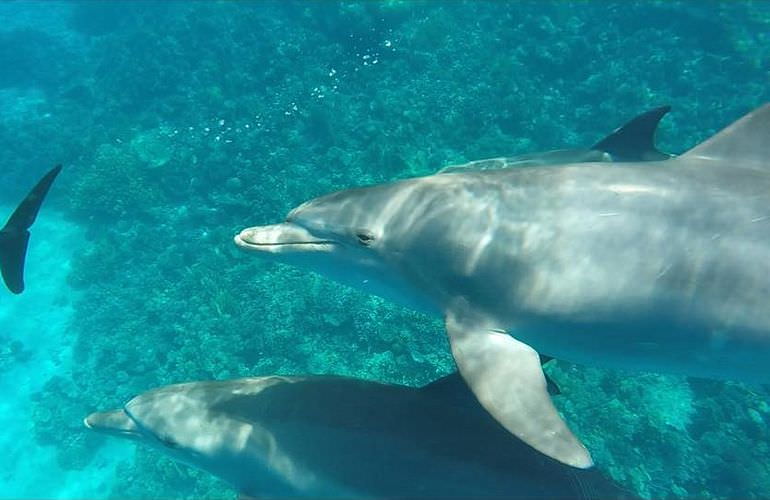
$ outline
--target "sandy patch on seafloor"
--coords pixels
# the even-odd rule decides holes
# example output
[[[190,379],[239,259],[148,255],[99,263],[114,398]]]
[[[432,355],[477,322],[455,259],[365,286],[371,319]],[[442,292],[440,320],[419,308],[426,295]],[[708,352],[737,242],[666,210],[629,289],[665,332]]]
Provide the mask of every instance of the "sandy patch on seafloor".
[[[86,469],[75,471],[61,470],[56,462],[56,449],[38,445],[34,438],[30,396],[41,388],[51,376],[68,371],[72,358],[72,346],[75,340],[67,328],[71,315],[74,291],[66,285],[72,255],[82,248],[81,231],[77,226],[65,220],[58,214],[44,208],[32,229],[25,276],[26,291],[15,297],[3,287],[0,291],[0,338],[19,340],[32,355],[23,363],[12,364],[0,377],[0,451],[0,498],[84,498],[107,497],[116,465],[133,457],[133,446],[121,443],[107,443]],[[12,207],[0,206],[0,219],[11,213]],[[62,427],[66,433],[72,428],[72,423]]]

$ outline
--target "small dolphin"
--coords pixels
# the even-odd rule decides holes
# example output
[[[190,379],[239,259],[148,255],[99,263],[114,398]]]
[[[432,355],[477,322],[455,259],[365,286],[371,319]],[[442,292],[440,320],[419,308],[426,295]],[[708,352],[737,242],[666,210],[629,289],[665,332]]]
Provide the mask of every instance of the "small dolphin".
[[[655,147],[655,134],[660,121],[672,108],[666,105],[642,113],[620,127],[588,149],[563,149],[520,155],[512,157],[495,158],[475,161],[465,164],[444,167],[439,173],[453,173],[514,167],[560,165],[571,163],[604,162],[661,161],[674,156],[660,151]]]
[[[292,210],[284,223],[244,229],[234,240],[241,248],[283,262],[306,267],[353,286],[425,312],[443,316],[456,366],[482,405],[509,431],[550,457],[581,468],[593,464],[589,454],[564,423],[551,402],[536,353],[583,364],[759,382],[770,382],[770,175],[770,105],[765,105],[679,157],[660,161],[638,162],[594,162],[474,171],[424,177],[333,193],[307,202]]]
[[[36,218],[43,201],[62,166],[57,165],[42,177],[18,206],[0,231],[0,272],[7,287],[13,294],[21,294],[24,289],[24,267],[28,243],[30,236],[29,230]]]
[[[90,414],[84,424],[95,431],[151,445],[171,457],[214,474],[232,485],[242,496],[259,497],[352,498],[624,498],[630,496],[595,469],[577,470],[548,458],[511,436],[480,407],[459,376],[451,375],[422,388],[384,384],[351,378],[331,376],[286,377],[278,376],[172,385],[138,395],[117,411]]]

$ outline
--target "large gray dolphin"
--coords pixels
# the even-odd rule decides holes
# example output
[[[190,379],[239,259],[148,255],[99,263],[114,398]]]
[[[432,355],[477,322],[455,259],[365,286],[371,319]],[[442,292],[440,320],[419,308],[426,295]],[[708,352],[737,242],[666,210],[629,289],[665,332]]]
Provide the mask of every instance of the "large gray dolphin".
[[[595,469],[578,470],[549,459],[511,436],[479,406],[461,379],[452,375],[420,389],[335,376],[286,377],[274,376],[215,382],[199,382],[162,387],[135,397],[121,409],[87,416],[85,426],[97,431],[151,445],[171,457],[210,472],[231,484],[241,495],[254,497],[357,498],[469,498],[491,497],[512,498],[624,498],[629,496]]]
[[[770,380],[770,165],[770,105],[765,105],[681,156],[663,161],[621,163],[584,163],[458,172],[336,192],[307,202],[292,210],[284,223],[245,229],[234,238],[239,247],[282,262],[303,266],[353,286],[444,318],[453,355],[460,372],[482,405],[509,431],[545,454],[578,468],[592,465],[589,453],[569,430],[550,401],[537,352],[583,364],[765,382]]]

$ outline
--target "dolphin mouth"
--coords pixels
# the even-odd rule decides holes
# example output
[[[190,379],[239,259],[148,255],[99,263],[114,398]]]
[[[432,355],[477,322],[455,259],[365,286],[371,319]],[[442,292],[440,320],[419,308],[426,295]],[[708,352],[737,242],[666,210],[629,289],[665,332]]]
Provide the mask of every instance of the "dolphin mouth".
[[[235,244],[243,250],[267,253],[285,253],[329,251],[338,244],[333,241],[315,237],[307,229],[289,222],[279,224],[246,228],[234,237]]]
[[[83,420],[84,425],[89,429],[104,434],[134,440],[141,440],[143,436],[133,419],[124,410],[120,409],[106,412],[96,412],[89,415]]]

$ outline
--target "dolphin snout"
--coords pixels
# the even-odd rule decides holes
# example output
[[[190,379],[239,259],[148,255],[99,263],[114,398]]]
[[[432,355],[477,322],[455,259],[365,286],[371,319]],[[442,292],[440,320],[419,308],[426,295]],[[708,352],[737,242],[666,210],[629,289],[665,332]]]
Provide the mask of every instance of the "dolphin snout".
[[[89,415],[83,420],[84,424],[87,428],[104,434],[135,439],[140,437],[138,429],[133,420],[122,410],[115,410],[104,412],[96,412]]]
[[[279,245],[283,243],[287,238],[287,230],[283,227],[285,223],[265,226],[257,226],[244,229],[238,234],[234,238],[235,243],[240,247],[250,249],[253,247]]]
[[[315,237],[306,229],[298,225],[288,222],[278,224],[252,227],[244,229],[234,237],[235,244],[241,248],[250,251],[277,253],[295,252],[300,251],[306,252],[327,248],[335,242]]]

